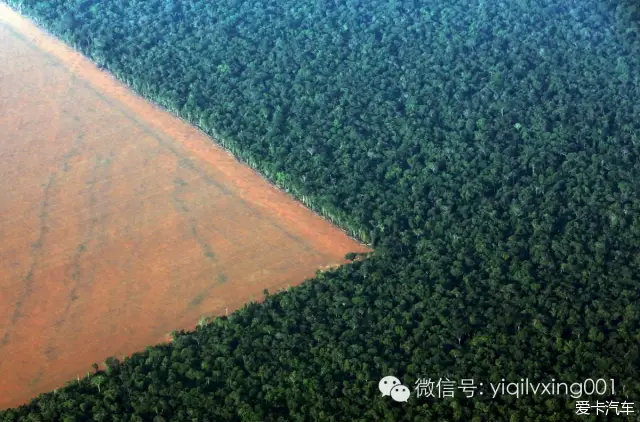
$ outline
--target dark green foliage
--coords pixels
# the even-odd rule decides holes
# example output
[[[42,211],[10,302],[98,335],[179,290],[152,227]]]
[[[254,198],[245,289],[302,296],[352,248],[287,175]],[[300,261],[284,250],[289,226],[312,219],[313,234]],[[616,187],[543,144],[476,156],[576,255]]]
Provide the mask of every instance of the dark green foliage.
[[[155,347],[109,366],[108,371],[39,398],[27,406],[0,414],[0,420],[199,421],[592,421],[596,418],[575,416],[575,399],[543,397],[423,400],[413,397],[404,405],[379,396],[377,380],[392,373],[411,386],[418,377],[474,378],[488,381],[555,378],[569,382],[598,377],[615,378],[620,386],[617,398],[640,402],[640,281],[640,101],[640,43],[634,2],[525,0],[500,1],[282,0],[145,0],[11,0],[13,4],[149,98],[193,122],[275,182],[366,241],[375,242],[377,253],[298,287],[180,336],[171,345]]]

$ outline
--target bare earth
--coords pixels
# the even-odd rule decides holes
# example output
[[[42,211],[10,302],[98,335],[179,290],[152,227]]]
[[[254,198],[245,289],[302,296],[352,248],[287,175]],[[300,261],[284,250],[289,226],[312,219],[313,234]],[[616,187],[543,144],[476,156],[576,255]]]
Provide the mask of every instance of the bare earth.
[[[201,132],[138,97],[87,60],[0,3],[0,408],[15,406],[87,373],[92,363],[103,361],[106,357],[127,355],[164,341],[171,330],[194,327],[201,316],[225,314],[262,295],[263,288],[272,291],[301,283],[317,270],[343,263],[345,252],[368,250],[279,190],[217,146]]]

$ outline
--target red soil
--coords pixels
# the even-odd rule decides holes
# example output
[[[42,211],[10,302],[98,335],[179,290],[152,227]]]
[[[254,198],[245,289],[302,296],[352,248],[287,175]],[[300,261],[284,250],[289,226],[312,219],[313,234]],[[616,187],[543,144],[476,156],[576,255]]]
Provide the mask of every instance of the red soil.
[[[343,264],[345,252],[369,250],[268,183],[260,175],[240,163],[196,129],[138,97],[93,64],[0,3],[0,254],[0,408],[15,406],[87,373],[93,363],[139,351],[148,345],[164,342],[170,330],[194,327],[201,316],[225,314],[262,295],[263,288],[272,291],[298,284],[315,274],[316,269]]]

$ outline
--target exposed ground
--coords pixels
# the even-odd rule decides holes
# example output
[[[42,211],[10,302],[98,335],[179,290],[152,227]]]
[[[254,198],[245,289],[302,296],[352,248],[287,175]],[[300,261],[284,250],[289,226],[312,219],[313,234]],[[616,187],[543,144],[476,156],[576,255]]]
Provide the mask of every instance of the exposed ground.
[[[341,264],[346,252],[368,250],[267,182],[189,125],[139,98],[93,64],[0,3],[0,215],[0,409],[17,405],[42,392],[48,391],[88,372],[92,363],[138,351],[148,345],[165,341],[170,330],[193,327],[202,315],[226,314],[253,299],[261,299],[263,288],[272,291],[300,283],[320,268]]]

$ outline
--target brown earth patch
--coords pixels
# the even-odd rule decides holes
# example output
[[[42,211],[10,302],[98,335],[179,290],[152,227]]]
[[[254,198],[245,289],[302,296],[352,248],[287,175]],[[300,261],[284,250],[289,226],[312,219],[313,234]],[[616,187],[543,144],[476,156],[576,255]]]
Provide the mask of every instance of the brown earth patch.
[[[301,283],[318,269],[343,264],[346,252],[369,250],[273,186],[190,125],[138,97],[92,63],[0,3],[0,245],[0,408],[18,405],[40,393],[59,387],[88,371],[92,363],[142,350],[145,346],[165,341],[168,331],[194,327],[200,317],[223,314],[261,297],[265,287],[272,291]]]

